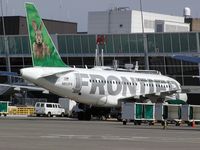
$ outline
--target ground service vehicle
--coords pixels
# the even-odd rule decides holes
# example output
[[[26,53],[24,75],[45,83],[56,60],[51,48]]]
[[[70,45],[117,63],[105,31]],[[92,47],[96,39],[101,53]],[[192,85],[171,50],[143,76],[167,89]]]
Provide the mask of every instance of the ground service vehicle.
[[[41,102],[37,102],[35,105],[35,112],[37,116],[39,116],[44,115],[49,117],[54,116],[60,116],[64,117],[65,113],[65,110],[62,108],[61,108],[60,104],[56,103],[51,103]]]

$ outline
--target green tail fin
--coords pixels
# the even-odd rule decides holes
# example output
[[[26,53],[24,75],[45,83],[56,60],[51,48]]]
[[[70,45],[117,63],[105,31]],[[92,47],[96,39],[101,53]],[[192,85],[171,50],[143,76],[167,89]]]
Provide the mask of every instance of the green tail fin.
[[[33,66],[53,67],[67,67],[67,66],[62,60],[46,28],[34,4],[30,3],[25,3],[26,12],[27,20],[27,24],[29,36],[30,44],[31,49]]]

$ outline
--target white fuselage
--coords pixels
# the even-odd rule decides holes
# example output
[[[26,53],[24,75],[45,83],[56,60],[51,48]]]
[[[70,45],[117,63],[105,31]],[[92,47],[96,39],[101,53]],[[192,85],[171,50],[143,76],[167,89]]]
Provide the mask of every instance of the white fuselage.
[[[166,76],[158,74],[151,74],[131,72],[120,71],[97,69],[68,68],[56,67],[34,67],[28,68],[21,69],[21,74],[23,78],[29,81],[50,91],[51,92],[60,96],[69,98],[81,103],[92,105],[107,107],[114,106],[119,106],[119,100],[130,98],[138,98],[142,96],[153,94],[158,95],[164,93],[175,91],[180,91],[180,84],[175,80]]]

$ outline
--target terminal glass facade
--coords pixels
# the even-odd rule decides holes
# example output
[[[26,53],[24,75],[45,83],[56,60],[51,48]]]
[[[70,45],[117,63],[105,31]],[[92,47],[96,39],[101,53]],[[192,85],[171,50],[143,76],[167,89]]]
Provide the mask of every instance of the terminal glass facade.
[[[199,50],[200,46],[200,32],[188,32],[186,33],[152,33],[146,34],[149,59],[150,69],[157,70],[161,71],[163,75],[167,75],[176,79],[183,85],[199,85],[199,79],[193,78],[191,77],[195,75],[199,75],[199,69],[198,64],[189,62],[181,61],[173,59],[172,55],[198,55]],[[143,45],[144,37],[142,34],[106,34],[101,36],[105,37],[102,43],[98,45],[99,49],[104,51],[104,65],[112,65],[112,59],[119,60],[119,66],[122,67],[127,63],[131,63],[135,64],[135,61],[138,61],[140,69],[144,69],[144,43]],[[75,65],[78,67],[83,67],[86,65],[91,68],[94,64],[94,59],[96,47],[96,39],[97,35],[79,34],[69,35],[65,35],[57,34],[55,39],[53,38],[64,61],[71,66]],[[6,71],[6,46],[6,42],[8,46],[9,56],[11,64],[11,70],[19,73],[19,68],[31,66],[31,52],[29,43],[28,36],[8,36],[5,38],[1,36],[0,39],[0,65],[1,71]]]

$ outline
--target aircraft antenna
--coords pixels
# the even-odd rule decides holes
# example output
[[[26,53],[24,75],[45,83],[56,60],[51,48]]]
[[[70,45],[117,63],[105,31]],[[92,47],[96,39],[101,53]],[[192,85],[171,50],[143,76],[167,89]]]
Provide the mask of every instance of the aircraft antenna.
[[[136,60],[135,69],[133,70],[138,71],[139,69],[138,60],[137,62]]]

